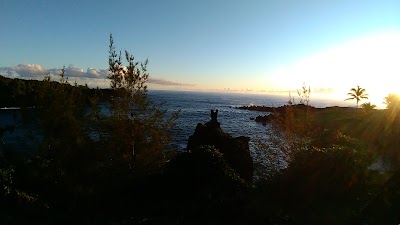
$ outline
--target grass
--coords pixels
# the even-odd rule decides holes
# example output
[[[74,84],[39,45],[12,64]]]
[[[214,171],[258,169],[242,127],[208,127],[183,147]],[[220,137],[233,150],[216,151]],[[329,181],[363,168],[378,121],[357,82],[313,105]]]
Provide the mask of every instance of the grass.
[[[318,127],[322,129],[332,129],[337,130],[342,133],[358,139],[366,143],[374,145],[379,138],[379,137],[388,132],[388,128],[387,123],[385,119],[385,110],[375,110],[367,113],[358,108],[358,114],[355,118],[355,108],[349,108],[329,107],[324,109],[316,110],[313,116],[313,126]]]
[[[329,129],[336,130],[344,134],[357,139],[368,145],[367,151],[377,153],[389,161],[398,162],[400,159],[400,155],[398,152],[398,146],[400,146],[400,141],[398,137],[400,136],[400,130],[399,121],[394,121],[389,118],[386,110],[374,110],[367,112],[362,109],[358,109],[356,118],[355,108],[330,107],[314,110],[312,116],[312,126],[319,128],[319,130]]]

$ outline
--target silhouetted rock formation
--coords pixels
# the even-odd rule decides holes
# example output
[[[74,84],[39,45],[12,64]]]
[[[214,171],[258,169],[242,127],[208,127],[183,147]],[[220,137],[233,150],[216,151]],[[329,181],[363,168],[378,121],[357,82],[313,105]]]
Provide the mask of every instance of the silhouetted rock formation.
[[[274,118],[274,115],[273,114],[269,114],[267,115],[262,116],[260,115],[255,118],[255,120],[256,122],[267,123],[271,122]]]
[[[220,128],[220,124],[217,120],[218,111],[211,110],[211,120],[203,125],[204,124],[199,123],[196,128],[194,134],[190,136],[188,141],[187,150],[194,151],[200,146],[211,145],[218,149],[223,155],[223,157],[228,163],[244,180],[251,181],[253,174],[253,163],[252,158],[250,154],[249,147],[249,137],[242,136],[234,138],[230,135],[226,133]]]
[[[252,105],[253,106],[241,106],[236,108],[240,109],[254,111],[269,112],[273,112],[276,108],[276,107],[260,106],[256,106]]]
[[[325,108],[316,108],[312,106],[301,104],[297,104],[295,105],[286,105],[277,107],[259,106],[242,106],[237,108],[240,109],[252,111],[269,112],[271,113],[267,115],[260,115],[255,118],[250,118],[251,120],[255,120],[256,122],[263,123],[263,125],[265,125],[273,120],[278,117],[283,118],[285,118],[288,110],[289,109],[300,111],[303,111],[308,110],[313,111],[329,109],[329,107]]]
[[[215,111],[211,110],[211,120],[205,124],[208,126],[211,126],[220,127],[220,123],[217,120],[218,113],[218,109],[214,112]]]
[[[312,106],[301,104],[296,104],[294,105],[285,105],[277,107],[259,106],[244,106],[236,107],[239,109],[253,111],[267,112],[278,113],[284,113],[287,107],[292,107],[296,109],[304,109],[309,108],[310,110],[314,110],[323,109],[325,108],[316,108]],[[341,108],[343,108],[342,106]]]

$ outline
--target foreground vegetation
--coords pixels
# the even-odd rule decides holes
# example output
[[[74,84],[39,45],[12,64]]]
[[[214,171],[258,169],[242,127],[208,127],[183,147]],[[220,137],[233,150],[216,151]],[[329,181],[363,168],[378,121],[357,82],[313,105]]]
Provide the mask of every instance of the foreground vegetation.
[[[398,121],[389,120],[391,112],[384,110],[367,111],[359,109],[356,115],[353,108],[330,107],[319,109],[303,105],[289,105],[281,109],[280,117],[276,119],[275,132],[280,132],[279,139],[272,138],[272,146],[267,147],[270,149],[277,146],[286,152],[290,162],[288,168],[273,177],[274,191],[266,193],[273,193],[274,197],[286,199],[282,202],[284,208],[301,224],[396,224],[400,219],[396,212],[400,209],[400,193],[399,166],[398,135],[400,131]],[[271,185],[269,180],[266,185]]]
[[[388,110],[370,110],[347,108],[332,107],[319,110],[309,106],[309,89],[304,88],[299,93],[301,104],[294,104],[294,99],[290,100],[286,106],[274,109],[274,118],[271,122],[274,132],[269,143],[260,143],[259,150],[268,151],[271,164],[277,158],[275,149],[284,152],[288,168],[266,174],[253,180],[243,179],[215,146],[201,146],[189,152],[177,153],[168,149],[168,144],[171,140],[170,131],[177,115],[167,116],[167,112],[160,109],[147,99],[146,84],[148,77],[145,63],[139,65],[129,53],[125,54],[127,65],[123,66],[121,53],[115,51],[113,40],[110,35],[109,66],[111,90],[93,90],[83,86],[69,84],[62,71],[59,80],[28,81],[0,77],[1,106],[21,106],[22,119],[1,129],[2,133],[12,131],[12,126],[23,126],[32,132],[23,139],[32,154],[20,153],[6,142],[1,144],[0,167],[0,224],[398,224],[400,207],[400,180],[398,142],[400,131],[397,108],[397,98],[393,96],[387,98]],[[372,170],[371,165],[380,159],[388,163],[390,170]]]

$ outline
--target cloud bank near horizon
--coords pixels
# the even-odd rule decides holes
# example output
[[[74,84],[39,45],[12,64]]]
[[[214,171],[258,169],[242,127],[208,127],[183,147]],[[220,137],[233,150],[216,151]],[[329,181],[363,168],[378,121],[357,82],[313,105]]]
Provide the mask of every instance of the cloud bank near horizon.
[[[67,67],[65,67],[65,76],[76,81],[77,83],[82,84],[87,84],[92,87],[109,87],[108,73],[108,69],[103,69],[87,68],[85,73],[83,69],[71,64]],[[61,73],[61,68],[45,69],[42,65],[38,64],[18,64],[17,66],[11,67],[0,67],[0,73],[12,78],[35,79],[39,80],[45,78],[43,77],[49,74],[55,78],[57,76]],[[155,77],[150,76],[148,82],[150,84],[165,86],[192,87],[197,86],[194,84],[186,83]]]

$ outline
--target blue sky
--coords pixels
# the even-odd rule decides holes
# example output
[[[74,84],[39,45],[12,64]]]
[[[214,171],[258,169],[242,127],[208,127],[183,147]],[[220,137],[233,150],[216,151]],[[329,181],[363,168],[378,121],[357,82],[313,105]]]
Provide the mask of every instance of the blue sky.
[[[294,84],[301,88],[302,82],[314,84],[314,88],[327,89],[334,88],[323,82],[325,78],[315,75],[325,71],[314,71],[314,75],[307,75],[308,68],[297,69],[299,63],[310,58],[318,58],[328,52],[348,45],[350,49],[360,41],[368,45],[372,43],[378,49],[387,48],[389,52],[396,50],[400,42],[400,1],[396,0],[357,1],[345,0],[328,1],[324,0],[205,0],[199,1],[177,0],[165,1],[161,0],[123,1],[84,1],[0,0],[0,75],[40,78],[48,71],[55,74],[64,64],[72,78],[93,85],[108,85],[100,79],[107,73],[109,34],[113,34],[117,49],[128,49],[140,62],[149,57],[150,87],[171,89],[222,90],[289,90]],[[349,82],[343,88],[347,90],[358,84]],[[389,46],[376,46],[388,40],[392,41]],[[294,79],[295,83],[286,85],[287,81]],[[338,53],[347,55],[348,49]],[[353,76],[361,76],[353,69]],[[375,37],[375,42],[364,41]],[[390,52],[391,57],[397,57],[396,53]],[[292,71],[283,75],[282,70]],[[338,86],[344,82],[338,82],[332,85]],[[350,75],[342,75],[344,79]]]

